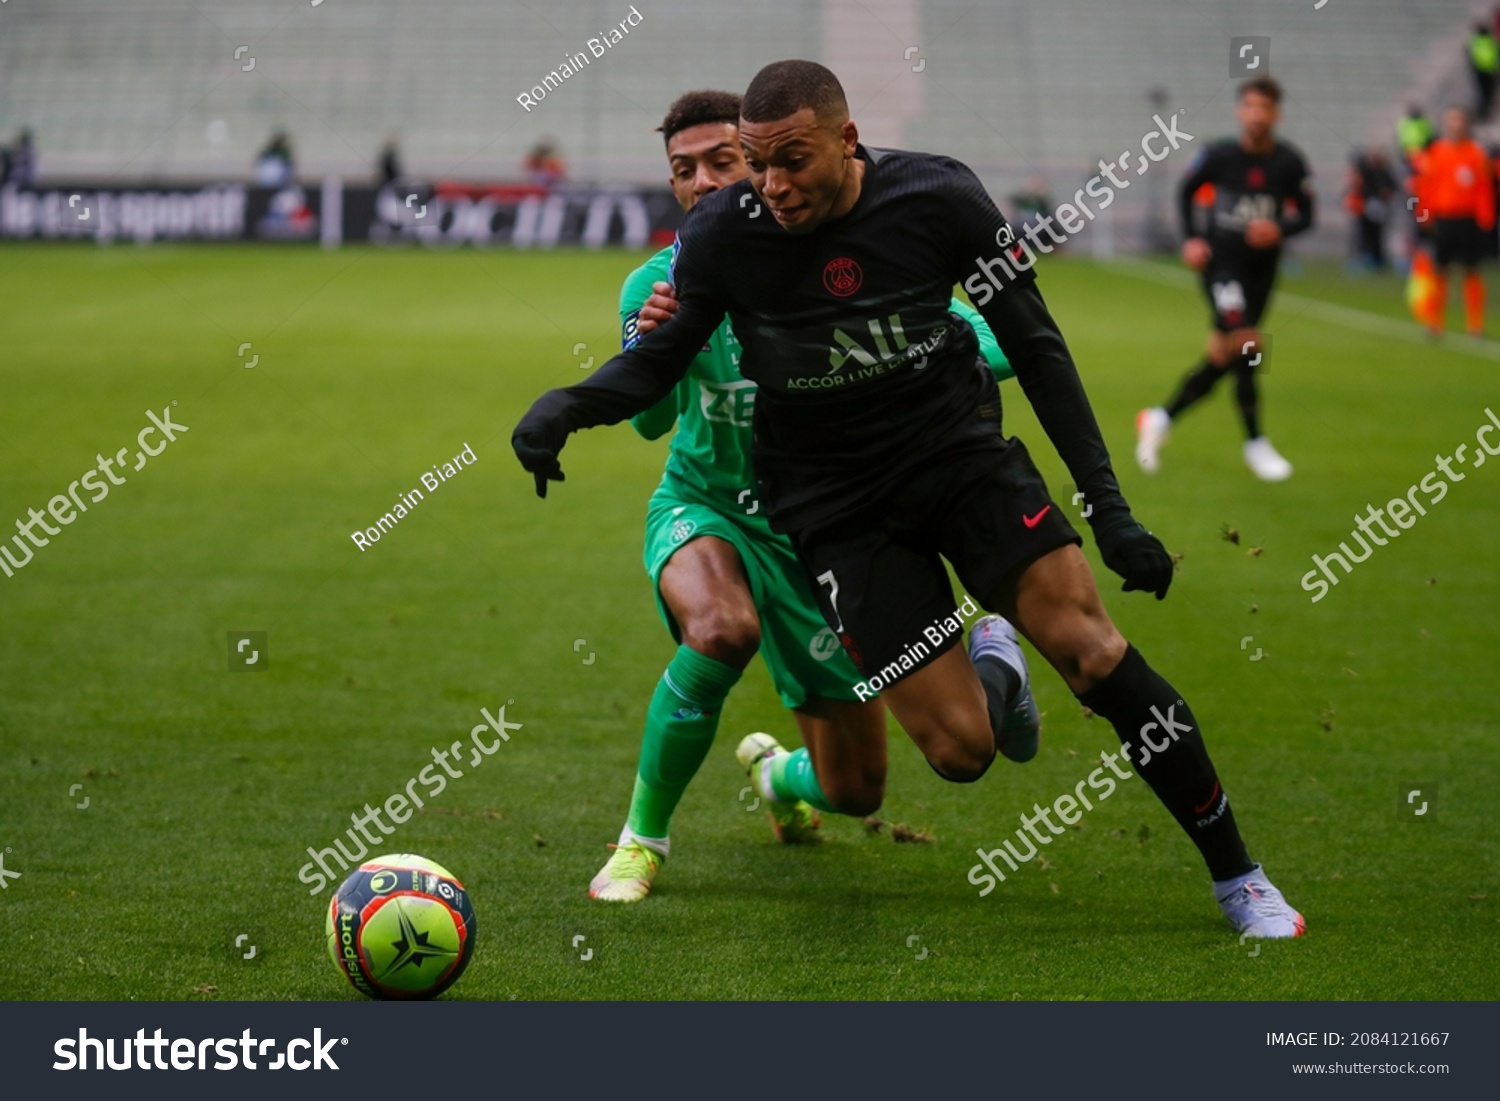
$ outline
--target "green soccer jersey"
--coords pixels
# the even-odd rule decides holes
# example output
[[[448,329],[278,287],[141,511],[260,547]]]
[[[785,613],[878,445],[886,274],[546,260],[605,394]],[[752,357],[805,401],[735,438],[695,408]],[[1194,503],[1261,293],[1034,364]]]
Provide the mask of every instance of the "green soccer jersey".
[[[726,317],[696,357],[684,378],[665,399],[630,422],[646,439],[657,439],[678,423],[660,489],[675,497],[702,503],[769,535],[771,530],[757,501],[751,462],[752,426],[756,385],[742,377],[739,370],[741,347]],[[651,294],[653,282],[668,282],[672,248],[665,248],[628,276],[621,292],[622,342],[628,348],[638,339],[636,327],[639,311]],[[991,330],[976,310],[954,298],[949,309],[966,319],[975,331],[982,354],[999,381],[1014,375]]]

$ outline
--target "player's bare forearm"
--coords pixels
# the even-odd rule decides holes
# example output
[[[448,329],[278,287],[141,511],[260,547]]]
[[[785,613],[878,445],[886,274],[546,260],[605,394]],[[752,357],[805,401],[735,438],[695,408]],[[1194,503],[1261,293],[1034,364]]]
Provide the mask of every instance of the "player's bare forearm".
[[[670,320],[677,310],[678,302],[674,289],[669,282],[659,281],[652,284],[652,293],[640,306],[638,320],[638,330],[643,336]]]
[[[1244,235],[1245,242],[1251,249],[1266,250],[1279,248],[1283,241],[1284,235],[1281,224],[1269,218],[1260,218],[1251,221],[1247,226]]]

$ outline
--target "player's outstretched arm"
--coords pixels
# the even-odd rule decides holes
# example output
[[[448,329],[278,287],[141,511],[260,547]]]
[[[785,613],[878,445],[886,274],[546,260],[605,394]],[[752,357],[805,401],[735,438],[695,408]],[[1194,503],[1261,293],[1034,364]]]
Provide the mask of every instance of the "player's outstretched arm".
[[[693,210],[680,228],[667,278],[678,287],[680,302],[673,324],[652,330],[608,361],[588,379],[570,387],[550,391],[537,400],[513,432],[512,445],[523,467],[535,476],[538,496],[545,497],[547,480],[565,480],[558,457],[570,433],[593,426],[613,424],[651,409],[668,396],[688,371],[697,353],[723,320],[725,310],[714,286],[710,258],[716,254],[713,218]]]
[[[1102,436],[1065,341],[1033,282],[993,297],[981,312],[995,333],[1043,427],[1083,495],[1087,516],[1105,564],[1124,579],[1123,591],[1148,591],[1163,599],[1173,578],[1172,562],[1163,545],[1134,518],[1120,490]]]
[[[659,255],[632,273],[622,287],[620,303],[622,348],[631,348],[644,336],[658,326],[656,320],[646,320],[651,312],[648,306],[658,287],[671,288],[665,281],[669,266]],[[637,433],[647,440],[656,440],[672,429],[678,417],[681,389],[680,385],[649,409],[632,417],[630,423]],[[675,312],[676,301],[674,296],[671,303]]]
[[[658,329],[610,359],[589,378],[573,386],[549,391],[536,400],[513,432],[512,445],[522,466],[535,476],[538,496],[546,497],[546,482],[565,480],[558,457],[571,433],[590,427],[614,424],[650,409],[668,395],[686,373],[694,357],[722,320],[723,312],[690,297],[684,300],[672,324]]]

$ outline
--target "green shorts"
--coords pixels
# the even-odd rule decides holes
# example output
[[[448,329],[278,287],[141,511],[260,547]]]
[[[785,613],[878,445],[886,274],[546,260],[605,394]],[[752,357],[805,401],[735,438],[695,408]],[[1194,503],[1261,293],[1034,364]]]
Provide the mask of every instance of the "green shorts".
[[[760,654],[786,707],[799,708],[812,699],[858,700],[855,685],[864,681],[832,631],[822,617],[804,571],[786,537],[735,522],[705,505],[657,492],[651,499],[647,519],[643,564],[652,580],[659,612],[672,635],[680,641],[680,632],[660,593],[660,574],[677,550],[699,536],[713,536],[727,541],[739,554],[759,616],[761,628]]]

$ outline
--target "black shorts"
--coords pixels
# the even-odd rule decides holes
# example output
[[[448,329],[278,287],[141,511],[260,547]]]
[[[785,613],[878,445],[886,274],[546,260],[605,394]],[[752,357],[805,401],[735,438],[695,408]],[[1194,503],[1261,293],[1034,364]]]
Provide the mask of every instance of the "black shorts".
[[[1486,235],[1474,218],[1458,218],[1436,218],[1433,234],[1433,247],[1435,263],[1440,266],[1456,264],[1468,267],[1476,266],[1488,257]]]
[[[1203,286],[1210,305],[1214,328],[1221,333],[1258,327],[1269,300],[1277,272],[1276,263],[1252,265],[1228,264],[1211,264],[1203,275]]]
[[[1083,541],[1051,496],[1023,444],[1014,437],[989,450],[970,451],[944,457],[919,470],[875,506],[855,515],[791,533],[792,542],[811,580],[822,613],[873,688],[885,687],[927,664],[963,639],[962,625],[943,559],[947,559],[978,607],[996,608],[1004,580],[1020,567],[1061,546]],[[978,609],[966,604],[965,615]]]

